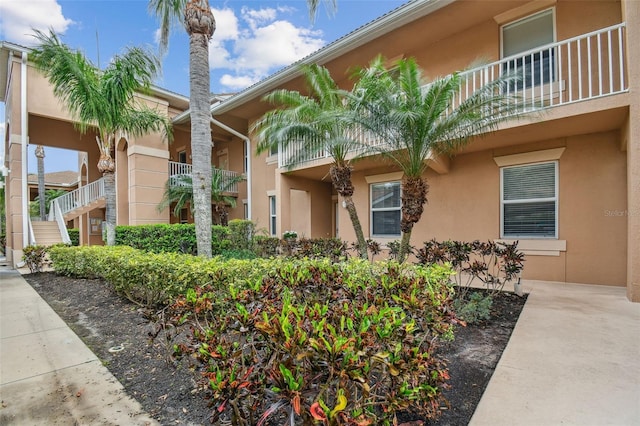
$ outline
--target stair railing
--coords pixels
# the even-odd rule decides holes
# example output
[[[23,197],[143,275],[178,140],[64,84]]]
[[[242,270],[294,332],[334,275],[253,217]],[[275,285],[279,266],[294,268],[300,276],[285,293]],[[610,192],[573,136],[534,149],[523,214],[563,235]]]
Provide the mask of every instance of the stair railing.
[[[56,216],[59,215],[62,217],[66,214],[76,209],[86,206],[99,199],[105,197],[104,177],[97,180],[52,200],[48,221],[56,220]]]

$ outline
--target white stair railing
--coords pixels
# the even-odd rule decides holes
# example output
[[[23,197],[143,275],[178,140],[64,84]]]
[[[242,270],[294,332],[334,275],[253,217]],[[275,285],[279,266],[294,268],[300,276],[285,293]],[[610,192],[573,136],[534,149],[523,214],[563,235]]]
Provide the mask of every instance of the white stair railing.
[[[61,218],[68,213],[76,209],[81,208],[90,204],[93,202],[105,197],[105,190],[104,179],[102,178],[97,180],[52,200],[49,215],[49,221],[57,220],[57,215],[60,215]]]

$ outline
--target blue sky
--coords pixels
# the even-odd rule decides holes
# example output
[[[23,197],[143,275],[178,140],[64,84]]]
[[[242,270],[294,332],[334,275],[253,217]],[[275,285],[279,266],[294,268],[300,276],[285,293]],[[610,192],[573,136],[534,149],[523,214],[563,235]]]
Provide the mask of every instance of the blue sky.
[[[210,46],[211,90],[216,93],[231,93],[246,87],[403,4],[407,0],[338,0],[336,12],[330,15],[322,2],[314,23],[310,21],[306,1],[229,0],[225,1],[208,0],[218,24]],[[158,22],[147,10],[148,0],[0,0],[0,39],[25,46],[33,46],[32,28],[43,30],[54,29],[68,46],[82,50],[91,61],[102,66],[126,46],[147,46],[157,51]],[[163,60],[163,72],[156,82],[158,86],[188,96],[188,38],[181,25],[172,29],[168,53]],[[68,170],[76,161],[67,161],[68,153],[58,153],[49,148],[46,159],[46,171]],[[30,154],[29,171],[35,170],[35,161]],[[4,121],[4,105],[0,103],[0,119]]]

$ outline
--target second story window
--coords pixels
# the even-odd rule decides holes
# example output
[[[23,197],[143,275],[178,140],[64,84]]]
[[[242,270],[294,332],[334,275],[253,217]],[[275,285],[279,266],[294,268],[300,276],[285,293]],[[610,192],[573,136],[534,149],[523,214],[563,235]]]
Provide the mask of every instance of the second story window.
[[[178,162],[181,163],[186,164],[187,162],[187,152],[185,151],[182,151],[178,152]]]
[[[502,42],[502,57],[507,57],[525,52],[555,42],[555,37],[553,8],[543,11],[503,26],[501,30]],[[503,72],[515,72],[521,77],[521,81],[517,83],[517,89],[521,89],[548,83],[555,79],[555,49],[545,49],[516,58],[503,64]]]

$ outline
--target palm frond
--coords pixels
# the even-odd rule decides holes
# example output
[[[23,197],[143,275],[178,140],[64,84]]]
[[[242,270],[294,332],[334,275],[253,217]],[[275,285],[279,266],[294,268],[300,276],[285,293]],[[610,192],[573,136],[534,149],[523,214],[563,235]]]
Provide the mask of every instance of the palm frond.
[[[149,12],[158,18],[160,22],[159,50],[161,55],[166,54],[168,48],[170,31],[171,27],[176,24],[181,23],[183,18],[187,0],[150,0],[148,6]]]

